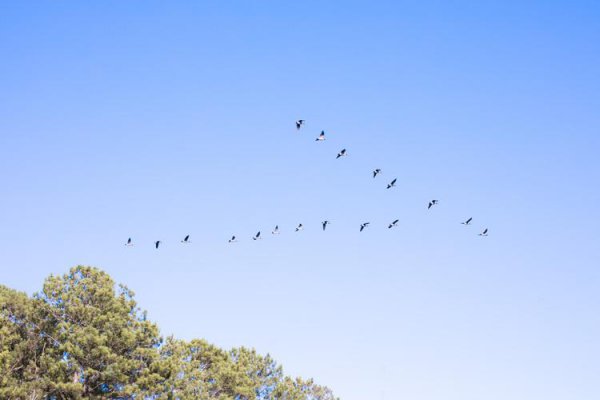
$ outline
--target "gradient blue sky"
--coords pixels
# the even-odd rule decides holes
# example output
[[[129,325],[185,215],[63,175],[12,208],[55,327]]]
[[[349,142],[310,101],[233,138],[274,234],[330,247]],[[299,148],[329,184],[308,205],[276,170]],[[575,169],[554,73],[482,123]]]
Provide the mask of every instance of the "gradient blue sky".
[[[600,219],[600,4],[592,1],[281,2],[3,1],[0,5],[0,283],[31,293],[39,289],[46,275],[63,273],[76,263],[99,266],[136,291],[139,303],[166,333],[183,338],[202,337],[224,347],[247,345],[272,354],[290,374],[312,376],[346,400],[380,399],[469,400],[591,399],[600,396],[600,244],[597,224]],[[249,237],[260,229],[267,234],[278,223],[284,233],[255,243]],[[313,142],[321,128],[328,133],[327,143]],[[385,183],[397,176],[399,188],[386,192]],[[300,117],[308,121],[301,133],[292,124]],[[429,199],[440,198],[440,207],[426,211]],[[399,217],[401,226],[389,231],[384,225]],[[359,235],[358,224],[370,220],[373,226]],[[323,218],[333,222],[326,234],[319,229]],[[242,238],[234,247],[226,243],[231,233]],[[384,175],[374,181],[369,173],[378,166]],[[349,157],[334,160],[339,149],[348,148]],[[475,233],[489,226],[490,237],[482,239]],[[474,225],[466,228],[458,223],[472,215]],[[298,235],[291,231],[301,221],[307,228]],[[138,244],[132,248],[122,246],[129,235]],[[164,243],[158,252],[151,245],[158,238]],[[190,233],[193,245],[178,243]]]

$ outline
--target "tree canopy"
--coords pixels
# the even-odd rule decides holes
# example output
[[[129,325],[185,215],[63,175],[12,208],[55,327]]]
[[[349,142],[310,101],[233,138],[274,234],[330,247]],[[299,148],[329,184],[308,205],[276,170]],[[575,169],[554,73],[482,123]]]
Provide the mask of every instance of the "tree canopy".
[[[268,355],[260,355],[255,350],[244,347],[224,350],[201,339],[185,341],[172,337],[162,338],[157,325],[149,321],[134,299],[134,293],[122,284],[117,287],[109,275],[98,269],[86,266],[76,266],[63,276],[50,276],[45,280],[42,290],[31,297],[0,284],[0,399],[52,400],[67,399],[152,399],[185,400],[189,399],[250,400],[332,400],[337,399],[327,387],[317,385],[313,381],[285,376],[282,367]]]

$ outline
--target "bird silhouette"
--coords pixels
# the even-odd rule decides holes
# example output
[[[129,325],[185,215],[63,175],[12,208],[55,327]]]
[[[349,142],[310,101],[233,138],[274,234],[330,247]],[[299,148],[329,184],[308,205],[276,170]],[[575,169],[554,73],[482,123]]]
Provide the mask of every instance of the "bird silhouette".
[[[393,187],[395,187],[395,185],[397,180],[396,178],[394,179],[387,185],[387,189],[389,189]]]
[[[180,242],[185,243],[192,243],[189,241],[190,235],[186,235],[184,239]]]
[[[322,227],[324,232],[325,231],[328,224],[329,224],[331,223],[327,220],[326,220],[322,222]]]
[[[369,226],[370,222],[364,222],[366,223],[362,223],[360,226],[360,232],[361,232],[366,228]]]
[[[342,149],[337,155],[336,159],[340,159],[338,158],[343,157],[347,155],[346,153],[346,149]]]
[[[395,220],[390,224],[388,225],[388,229],[390,229],[396,226],[398,225],[396,224],[400,221],[397,219]]]
[[[306,121],[301,119],[296,121],[296,126],[297,130],[300,130],[303,125],[305,122]]]
[[[326,140],[325,133],[323,130],[318,137],[317,136],[316,141],[322,141]]]
[[[156,241],[155,244],[155,248],[158,249],[161,242],[162,241]]]
[[[470,225],[471,221],[472,221],[472,217],[468,218],[467,220],[463,222],[461,222],[461,224],[466,225]]]
[[[133,246],[132,239],[130,238],[129,237],[125,245],[126,246]]]
[[[253,235],[253,240],[258,240],[262,238],[260,237],[261,233],[259,230],[254,237]]]
[[[488,236],[488,230],[487,228],[483,230],[479,235],[480,236]]]
[[[297,232],[301,230],[303,230],[303,224],[300,223],[295,230],[295,232]]]
[[[381,169],[378,168],[374,170],[373,173],[373,178],[374,178],[379,174],[381,173]]]
[[[274,235],[280,234],[280,233],[278,225],[276,225],[272,232],[273,236]]]
[[[231,243],[237,242],[236,237],[234,234],[228,242]]]
[[[437,200],[431,200],[428,205],[428,209],[429,209],[433,206],[438,204],[440,202]]]

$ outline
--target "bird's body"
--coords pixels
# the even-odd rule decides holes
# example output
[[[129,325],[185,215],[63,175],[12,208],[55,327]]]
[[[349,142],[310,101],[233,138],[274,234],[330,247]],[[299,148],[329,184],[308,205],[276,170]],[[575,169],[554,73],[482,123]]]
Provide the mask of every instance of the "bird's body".
[[[395,186],[397,179],[396,177],[395,179],[394,179],[387,185],[387,189],[389,189],[393,187],[395,187]]]
[[[296,126],[297,130],[300,130],[302,126],[303,126],[305,122],[305,121],[301,119],[296,121]]]
[[[132,239],[130,238],[129,237],[125,245],[126,246],[130,247],[133,246]]]
[[[184,239],[180,242],[185,243],[192,243],[189,241],[190,235],[186,235]]]
[[[295,230],[297,232],[303,230],[303,224],[299,224]]]
[[[400,221],[397,219],[395,220],[390,224],[388,225],[388,229],[390,229],[396,226],[398,225],[396,224]]]
[[[466,225],[470,225],[471,221],[472,221],[472,217],[469,218],[465,221],[460,224]]]
[[[273,236],[274,235],[280,234],[279,228],[277,224],[272,232]]]
[[[366,223],[362,223],[360,226],[360,232],[361,232],[366,228],[369,226],[370,222],[364,222]]]
[[[253,235],[253,240],[258,240],[262,238],[260,237],[261,233],[259,230],[254,237]]]
[[[440,202],[437,200],[431,200],[428,205],[428,209],[429,209],[433,206],[438,204]]]
[[[155,244],[155,248],[158,249],[161,242],[162,241],[156,241]]]
[[[374,178],[379,174],[381,173],[381,169],[378,168],[374,170],[373,173],[373,178]]]
[[[329,224],[331,223],[327,220],[326,220],[322,222],[322,227],[324,232],[325,231],[328,224]]]
[[[336,159],[340,159],[338,158],[343,157],[347,155],[346,153],[346,149],[342,149],[337,155]]]
[[[317,136],[316,141],[322,141],[326,140],[325,133],[323,130],[318,137]]]
[[[487,228],[483,230],[479,235],[480,236],[488,236],[488,230]]]

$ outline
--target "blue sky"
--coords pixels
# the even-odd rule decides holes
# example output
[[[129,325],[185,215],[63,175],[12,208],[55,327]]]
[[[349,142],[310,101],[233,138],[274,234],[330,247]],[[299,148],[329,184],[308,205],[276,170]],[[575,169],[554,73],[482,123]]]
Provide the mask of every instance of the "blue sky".
[[[273,2],[123,2],[25,1],[0,3],[0,283],[31,293],[39,289],[44,278],[80,263],[101,267],[136,292],[138,301],[167,334],[183,338],[202,337],[224,347],[247,345],[272,354],[293,375],[311,376],[333,388],[343,399],[495,400],[592,399],[600,394],[599,240],[600,160],[600,5],[592,1],[500,2]],[[323,128],[329,136],[324,144],[313,140]],[[277,239],[268,234],[276,223],[284,231]],[[258,243],[249,239],[259,228],[266,237]],[[398,188],[387,191],[384,184],[397,176]],[[293,121],[306,118],[306,127],[297,133]],[[427,212],[427,201],[440,198],[440,205]],[[324,218],[333,221],[325,234],[319,227]],[[334,160],[341,148],[348,148],[349,157]],[[226,242],[233,233],[242,240],[232,247]],[[398,217],[399,227],[390,231],[384,226]],[[367,220],[373,224],[359,235],[358,225]],[[491,230],[488,239],[476,236],[485,226]],[[137,244],[131,249],[122,245],[130,235]],[[292,231],[300,221],[307,228],[298,235]],[[373,168],[382,168],[382,177],[370,178]],[[158,252],[151,246],[156,239],[164,242]],[[190,233],[192,245],[178,243]],[[473,227],[459,224],[473,216]]]

